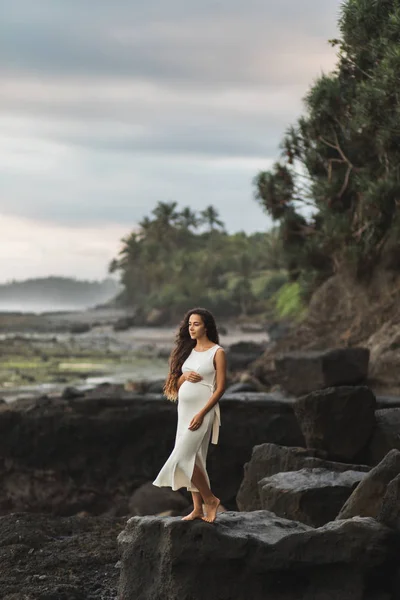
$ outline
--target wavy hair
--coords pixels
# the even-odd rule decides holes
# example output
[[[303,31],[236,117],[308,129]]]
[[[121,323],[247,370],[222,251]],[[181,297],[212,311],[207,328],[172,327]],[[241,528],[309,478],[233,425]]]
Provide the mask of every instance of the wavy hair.
[[[169,373],[163,389],[165,396],[172,401],[177,401],[178,393],[177,383],[182,373],[181,369],[183,364],[196,344],[195,340],[192,340],[189,333],[189,319],[193,314],[197,314],[202,317],[208,339],[216,344],[219,344],[219,335],[214,317],[208,309],[200,308],[194,308],[187,312],[179,326],[175,341],[175,346],[172,351],[169,360]]]

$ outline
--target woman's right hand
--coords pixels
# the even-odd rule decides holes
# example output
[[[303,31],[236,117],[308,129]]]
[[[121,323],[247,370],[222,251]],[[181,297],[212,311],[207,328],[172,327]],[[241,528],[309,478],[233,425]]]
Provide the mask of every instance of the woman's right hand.
[[[188,382],[196,383],[202,380],[203,378],[200,374],[194,371],[189,371],[191,372],[186,372],[183,374],[184,376],[185,381],[190,381]]]

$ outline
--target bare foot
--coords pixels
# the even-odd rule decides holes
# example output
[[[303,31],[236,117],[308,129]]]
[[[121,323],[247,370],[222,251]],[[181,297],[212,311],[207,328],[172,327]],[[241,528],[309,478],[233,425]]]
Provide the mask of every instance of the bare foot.
[[[220,500],[218,498],[214,497],[214,499],[210,503],[206,503],[205,506],[206,511],[206,515],[201,518],[206,522],[212,523],[215,521],[217,513],[218,508],[220,504]]]
[[[190,521],[198,519],[202,519],[204,516],[204,514],[202,510],[201,511],[197,510],[193,510],[190,514],[182,518],[182,520],[186,521]]]

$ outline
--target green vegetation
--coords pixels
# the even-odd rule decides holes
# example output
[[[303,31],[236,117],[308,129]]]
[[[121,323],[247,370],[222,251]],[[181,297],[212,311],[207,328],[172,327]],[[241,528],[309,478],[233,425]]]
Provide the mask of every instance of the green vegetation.
[[[279,289],[276,294],[276,311],[279,318],[290,318],[296,320],[300,320],[305,314],[305,307],[302,295],[302,289],[299,282],[288,282]]]
[[[382,261],[391,268],[400,269],[400,218],[398,209],[400,201],[400,105],[399,83],[400,63],[400,0],[347,0],[342,7],[340,22],[341,38],[330,41],[338,50],[338,66],[332,74],[324,75],[317,80],[305,99],[306,113],[287,133],[282,142],[282,159],[270,171],[260,173],[255,180],[256,198],[271,217],[280,223],[279,232],[286,264],[291,278],[310,290],[337,270],[344,269],[358,279],[367,278]]]
[[[266,314],[275,309],[278,315],[301,317],[304,313],[304,303],[315,288],[335,272],[344,271],[360,280],[368,278],[380,264],[400,270],[400,96],[398,87],[400,68],[400,0],[348,0],[342,4],[340,23],[341,38],[329,41],[338,51],[338,65],[331,74],[320,76],[305,98],[306,113],[287,132],[281,144],[282,156],[270,171],[259,173],[255,180],[255,198],[279,226],[271,232],[248,235],[243,233],[227,234],[216,210],[212,206],[198,214],[188,208],[178,211],[176,203],[159,203],[150,217],[143,220],[138,230],[125,239],[121,255],[111,263],[110,272],[120,271],[123,291],[119,298],[121,304],[134,305],[144,310],[167,307],[171,318],[195,304],[206,305],[219,316]]]
[[[120,271],[123,290],[117,301],[126,306],[135,306],[139,312],[147,313],[153,309],[163,309],[167,319],[176,319],[192,306],[206,306],[218,316],[229,317],[240,315],[245,316],[272,312],[274,304],[274,293],[287,282],[286,272],[283,267],[281,243],[276,231],[247,235],[243,232],[228,234],[215,208],[211,206],[198,214],[187,207],[179,211],[176,203],[164,203],[160,202],[148,217],[141,222],[139,228],[123,240],[123,246],[119,256],[110,265],[110,272]]]
[[[45,383],[74,384],[85,381],[89,377],[107,376],[114,373],[132,371],[132,377],[136,378],[138,373],[146,375],[165,371],[167,360],[147,355],[143,350],[139,352],[111,351],[106,349],[84,348],[76,341],[72,339],[68,341],[56,341],[51,338],[45,339],[17,336],[0,340],[0,353],[3,357],[0,373],[0,393],[21,386],[39,385]]]

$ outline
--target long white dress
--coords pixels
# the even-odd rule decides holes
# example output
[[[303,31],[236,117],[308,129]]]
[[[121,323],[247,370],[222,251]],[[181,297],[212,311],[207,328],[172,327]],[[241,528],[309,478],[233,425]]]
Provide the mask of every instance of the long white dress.
[[[206,415],[200,427],[196,430],[192,431],[188,429],[191,420],[198,412],[202,410],[215,390],[215,379],[214,357],[219,345],[215,345],[206,351],[200,352],[193,350],[182,366],[182,372],[195,371],[201,375],[203,379],[196,383],[185,381],[181,384],[178,394],[178,422],[174,449],[155,480],[152,484],[159,487],[170,487],[174,490],[186,487],[188,491],[198,492],[191,481],[195,464],[201,468],[209,485],[209,479],[206,469],[206,461],[210,439],[212,444],[218,444],[220,421],[220,411],[218,402]]]

